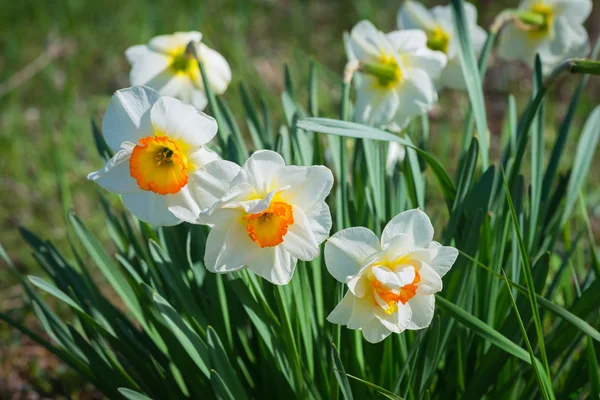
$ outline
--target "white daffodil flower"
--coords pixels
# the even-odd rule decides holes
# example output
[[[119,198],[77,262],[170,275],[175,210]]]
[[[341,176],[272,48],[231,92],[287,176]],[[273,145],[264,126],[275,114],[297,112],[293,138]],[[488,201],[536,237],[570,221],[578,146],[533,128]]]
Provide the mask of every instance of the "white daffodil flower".
[[[201,74],[197,61],[189,51],[188,45],[194,46],[196,55],[203,64],[210,87],[217,95],[225,92],[231,80],[231,73],[230,66],[221,54],[201,43],[202,36],[200,32],[193,31],[191,32],[179,32],[169,35],[162,35],[152,38],[147,45],[135,45],[126,50],[125,55],[132,67],[130,74],[130,82],[131,86],[146,85],[159,91],[161,95],[174,97],[192,105],[202,111],[207,106],[207,99]]]
[[[349,34],[345,34],[345,45],[348,58],[359,62],[359,72],[355,74],[357,97],[355,108],[355,118],[360,122],[385,128],[394,131],[401,131],[414,117],[430,110],[437,101],[437,92],[432,80],[436,79],[446,64],[446,57],[442,52],[429,50],[426,45],[427,37],[423,31],[415,30],[394,31],[387,34],[377,30],[370,21],[363,20],[356,25]]]
[[[365,339],[372,343],[380,342],[392,332],[400,333],[407,329],[412,330],[422,329],[429,326],[434,315],[435,299],[434,294],[442,290],[442,277],[450,270],[458,255],[456,248],[441,245],[433,240],[434,231],[430,221],[425,213],[417,209],[403,212],[391,220],[383,230],[381,240],[367,228],[356,227],[343,230],[333,235],[326,243],[324,253],[327,268],[334,278],[348,286],[348,290],[344,297],[327,318],[329,322],[345,325],[350,329],[361,329]]]
[[[115,154],[102,169],[89,174],[88,178],[109,191],[120,194],[125,205],[140,220],[156,225],[176,225],[183,219],[190,220],[196,217],[202,209],[212,206],[214,202],[203,202],[202,189],[196,182],[197,175],[210,162],[218,159],[217,154],[204,147],[217,133],[217,124],[214,119],[191,106],[171,97],[161,97],[157,91],[143,86],[137,86],[121,90],[114,94],[104,117],[102,128],[105,140]]]
[[[583,23],[591,13],[592,5],[591,0],[525,0],[520,4],[519,11],[540,16],[543,22],[538,26],[529,25],[522,23],[511,24],[502,30],[499,41],[498,55],[507,60],[523,60],[533,68],[535,64],[535,55],[539,54],[544,74],[548,74],[559,62],[567,58],[586,56],[589,50],[589,39]]]
[[[427,36],[427,47],[431,49],[444,52],[448,58],[448,63],[441,73],[438,84],[440,88],[446,87],[464,90],[466,86],[459,58],[459,40],[454,31],[452,20],[451,6],[436,6],[429,10],[420,3],[412,1],[406,1],[400,8],[397,18],[397,24],[402,29],[419,29],[425,32]],[[477,9],[472,3],[464,2],[466,19],[471,37],[473,49],[478,57],[487,39],[487,32],[477,24]]]
[[[225,273],[247,268],[274,284],[285,285],[291,280],[298,259],[308,261],[317,257],[320,251],[319,246],[328,236],[332,223],[329,207],[324,201],[333,186],[333,176],[330,170],[323,166],[286,166],[282,157],[276,152],[264,150],[255,152],[241,168],[233,163],[221,160],[208,164],[206,169],[200,173],[201,185],[212,193],[213,198],[218,200],[212,207],[201,214],[197,222],[205,223],[212,227],[207,240],[204,261],[207,269],[212,272]]]

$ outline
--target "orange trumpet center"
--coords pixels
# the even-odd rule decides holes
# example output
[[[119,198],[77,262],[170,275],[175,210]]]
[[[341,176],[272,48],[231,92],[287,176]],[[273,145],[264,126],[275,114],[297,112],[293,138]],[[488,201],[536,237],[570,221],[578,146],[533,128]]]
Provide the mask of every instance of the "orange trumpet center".
[[[420,274],[415,270],[415,277],[412,283],[401,287],[398,293],[381,284],[377,279],[373,280],[371,284],[373,301],[377,306],[379,304],[375,296],[377,295],[382,300],[389,306],[385,311],[389,314],[394,313],[397,309],[397,303],[399,302],[405,304],[416,295],[417,285],[420,281]]]
[[[283,238],[286,234],[289,226],[293,224],[294,220],[291,205],[281,202],[272,202],[268,208],[262,212],[254,214],[250,214],[244,217],[247,222],[246,229],[251,239],[262,248],[275,246],[283,242]]]
[[[134,147],[130,161],[130,175],[136,180],[138,185],[141,189],[151,191],[155,193],[163,195],[176,193],[188,183],[188,162],[186,157],[174,141],[165,136],[149,136],[139,140],[139,144]]]

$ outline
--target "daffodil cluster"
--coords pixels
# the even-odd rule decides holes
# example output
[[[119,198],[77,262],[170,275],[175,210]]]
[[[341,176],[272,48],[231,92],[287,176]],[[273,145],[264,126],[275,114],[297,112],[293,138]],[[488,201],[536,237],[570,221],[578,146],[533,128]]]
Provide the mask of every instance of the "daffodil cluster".
[[[361,330],[365,340],[375,343],[407,329],[423,329],[431,323],[435,306],[435,293],[442,291],[442,277],[450,270],[458,255],[458,250],[433,241],[434,229],[427,215],[421,210],[404,211],[389,221],[380,238],[364,227],[345,228],[329,238],[333,218],[326,200],[334,184],[332,172],[325,166],[288,166],[281,155],[271,150],[256,150],[242,166],[225,160],[209,147],[218,130],[217,121],[201,111],[207,104],[207,90],[222,95],[231,80],[231,71],[226,59],[203,43],[201,33],[193,31],[157,36],[144,45],[131,46],[125,53],[132,66],[130,77],[132,87],[116,91],[105,114],[102,128],[105,140],[115,154],[102,169],[89,174],[88,178],[107,190],[120,195],[125,206],[140,220],[155,225],[174,225],[185,222],[210,226],[204,258],[205,268],[214,273],[229,273],[246,269],[277,285],[289,284],[299,260],[310,261],[318,257],[325,241],[324,259],[328,270],[334,278],[348,287],[347,293],[327,318],[330,322]],[[413,118],[429,111],[437,102],[439,88],[465,89],[465,81],[459,58],[459,39],[454,31],[450,6],[428,9],[414,1],[405,1],[397,16],[399,30],[383,33],[367,20],[359,22],[344,38],[349,67],[356,89],[355,120],[396,132],[402,131]],[[565,57],[585,55],[589,41],[582,24],[591,11],[590,0],[524,0],[501,37],[499,55],[504,58],[525,60],[531,65],[537,52],[546,71]],[[464,3],[465,15],[475,56],[482,51],[487,35],[477,24],[477,12],[473,5]],[[389,148],[386,164],[387,173],[392,175],[405,150],[394,142]]]
[[[242,166],[222,159],[207,147],[217,131],[217,122],[199,110],[172,97],[162,96],[155,90],[142,85],[116,92],[102,121],[104,137],[115,154],[101,170],[89,174],[88,178],[108,190],[120,194],[126,207],[141,220],[156,225],[173,225],[183,222],[208,225],[211,229],[207,239],[204,262],[209,272],[226,273],[247,269],[275,284],[284,285],[291,281],[298,260],[309,261],[319,256],[321,244],[328,239],[332,225],[331,213],[326,201],[334,183],[332,173],[326,166],[288,166],[277,152],[266,150],[255,151]],[[374,234],[364,228],[353,228],[337,233],[326,247],[325,257],[328,268],[335,278],[348,284],[351,289],[329,318],[332,322],[345,324],[354,329],[362,329],[366,339],[372,343],[381,340],[391,332],[400,332],[407,328],[419,329],[428,325],[433,311],[433,293],[441,289],[441,275],[449,269],[456,257],[456,251],[432,242],[433,227],[422,211],[399,214],[385,229],[381,245],[373,242]],[[353,324],[343,317],[357,307],[361,313]]]

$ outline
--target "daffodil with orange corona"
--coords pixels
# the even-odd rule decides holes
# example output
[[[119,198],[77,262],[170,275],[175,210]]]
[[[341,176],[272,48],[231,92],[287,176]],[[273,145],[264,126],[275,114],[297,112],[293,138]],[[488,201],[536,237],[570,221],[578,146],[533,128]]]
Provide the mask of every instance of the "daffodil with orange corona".
[[[333,176],[330,170],[323,166],[286,166],[282,156],[273,151],[263,150],[254,152],[242,167],[230,162],[222,160],[211,163],[199,175],[199,184],[210,191],[217,201],[211,208],[201,213],[197,221],[212,226],[206,243],[205,266],[210,272],[225,273],[246,268],[273,283],[281,285],[290,282],[298,260],[310,261],[320,254],[319,245],[328,237],[332,224],[330,211],[325,199],[329,194],[333,184]]]
[[[369,229],[361,227],[348,228],[333,235],[327,242],[325,248],[325,259],[327,268],[334,278],[347,285],[348,290],[342,300],[330,314],[327,319],[333,323],[344,325],[351,329],[360,329],[365,339],[372,343],[380,342],[391,333],[400,333],[407,329],[411,330],[422,329],[430,324],[434,314],[435,302],[434,294],[442,290],[442,277],[450,270],[459,253],[455,248],[441,245],[433,240],[434,229],[425,213],[417,209],[400,213],[387,224],[380,239]]]
[[[218,155],[204,146],[216,135],[217,127],[215,120],[190,105],[170,97],[161,97],[157,91],[142,85],[117,91],[114,95],[104,117],[102,127],[104,138],[115,154],[102,169],[89,174],[88,178],[108,190],[121,195],[124,205],[140,220],[156,225],[172,225],[195,218],[203,208],[211,207],[213,198],[198,184],[197,175],[210,162],[219,159]]]

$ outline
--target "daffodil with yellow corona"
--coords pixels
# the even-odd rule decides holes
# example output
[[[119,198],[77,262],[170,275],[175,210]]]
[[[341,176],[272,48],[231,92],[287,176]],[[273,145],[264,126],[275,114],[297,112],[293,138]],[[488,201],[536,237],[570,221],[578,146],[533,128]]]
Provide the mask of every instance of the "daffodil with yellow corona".
[[[345,325],[350,329],[360,329],[365,339],[372,343],[380,342],[393,332],[400,333],[407,329],[413,330],[426,328],[430,323],[434,314],[435,302],[434,294],[442,290],[442,277],[450,270],[458,255],[456,248],[441,245],[433,240],[433,226],[425,213],[417,209],[403,212],[391,220],[383,230],[381,240],[369,229],[361,227],[348,228],[333,235],[327,242],[325,248],[325,259],[327,268],[334,278],[348,286],[348,290],[342,300],[330,314],[327,319],[332,323]]]
[[[201,32],[192,31],[190,32],[179,32],[169,35],[161,35],[153,38],[145,45],[135,45],[126,50],[126,57],[131,65],[130,80],[131,86],[144,85],[156,89],[161,95],[174,97],[192,105],[202,111],[207,106],[207,99],[196,55],[203,64],[210,87],[217,95],[225,92],[231,80],[231,71],[229,65],[223,56],[201,42],[202,36]]]
[[[400,29],[419,29],[425,32],[427,36],[427,48],[444,52],[448,58],[448,63],[441,73],[439,80],[440,88],[447,87],[458,89],[466,89],[465,82],[459,58],[459,40],[454,31],[452,19],[451,6],[435,6],[429,10],[419,3],[410,0],[403,3],[398,13],[397,22]],[[487,34],[484,29],[477,25],[477,10],[473,4],[465,2],[466,23],[470,34],[474,52],[479,55],[487,38]]]
[[[116,153],[101,170],[89,174],[88,178],[109,191],[120,194],[125,205],[140,220],[156,225],[175,225],[183,220],[192,220],[205,208],[210,207],[214,202],[197,181],[197,175],[209,163],[220,158],[204,146],[216,135],[217,127],[215,120],[190,105],[170,97],[161,97],[157,91],[142,85],[117,91],[114,95],[104,117],[102,127],[104,138],[111,149]]]
[[[583,24],[591,13],[592,5],[591,0],[527,0],[522,1],[516,14],[520,19],[515,23],[504,28],[499,39],[498,55],[502,58],[509,60],[521,60],[534,67],[536,54],[539,54],[544,74],[548,74],[554,66],[567,58],[586,56],[589,51],[589,38]]]
[[[434,83],[447,61],[446,56],[443,52],[430,50],[427,46],[427,36],[423,31],[415,30],[394,31],[386,34],[376,29],[371,22],[364,20],[356,25],[349,34],[345,34],[345,46],[349,61],[358,63],[360,72],[356,73],[354,77],[357,93],[355,109],[355,118],[360,122],[385,128],[392,131],[400,131],[409,123],[412,118],[430,110],[437,101],[437,93]]]
[[[210,272],[225,273],[246,268],[273,283],[281,285],[289,283],[298,260],[310,261],[320,254],[319,245],[328,237],[332,224],[329,208],[325,201],[333,185],[333,176],[330,170],[323,166],[286,166],[282,157],[277,152],[262,150],[254,153],[241,168],[233,163],[221,160],[210,163],[200,175],[199,184],[208,189],[217,200],[214,206],[202,213],[197,220],[212,226],[206,243],[205,266]]]

